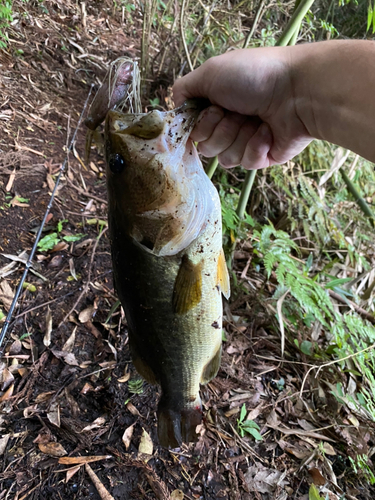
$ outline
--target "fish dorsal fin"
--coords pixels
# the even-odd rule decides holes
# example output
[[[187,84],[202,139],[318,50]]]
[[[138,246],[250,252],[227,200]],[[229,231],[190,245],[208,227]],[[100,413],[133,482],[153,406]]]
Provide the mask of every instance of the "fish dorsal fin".
[[[177,314],[183,314],[187,312],[197,305],[201,301],[202,293],[202,269],[203,265],[202,262],[196,264],[192,263],[188,257],[184,255],[176,278],[173,295],[173,305],[174,309]]]
[[[217,284],[225,298],[229,300],[230,294],[230,282],[228,270],[223,249],[222,248],[218,258],[217,275]]]

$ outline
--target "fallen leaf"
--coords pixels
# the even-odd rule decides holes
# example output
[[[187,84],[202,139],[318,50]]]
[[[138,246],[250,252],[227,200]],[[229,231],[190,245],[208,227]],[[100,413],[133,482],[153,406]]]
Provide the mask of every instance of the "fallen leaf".
[[[282,473],[281,471],[265,468],[265,467],[256,465],[249,468],[245,475],[246,484],[247,484],[249,491],[254,492],[267,493],[271,494],[275,493],[276,489],[283,486],[289,482],[283,480],[285,479],[286,472]]]
[[[9,309],[12,303],[14,295],[14,293],[8,282],[4,279],[0,284],[0,298],[3,305],[7,312]]]
[[[76,472],[78,472],[81,467],[82,466],[78,465],[74,467],[73,467],[66,471],[66,477],[65,481],[66,483],[73,477]]]
[[[51,442],[51,433],[48,431],[42,430],[42,432],[38,434],[37,439],[36,437],[33,441],[34,444],[46,444]]]
[[[133,433],[134,429],[135,423],[134,423],[126,429],[122,437],[122,440],[125,446],[126,450],[128,450],[130,446]]]
[[[14,355],[18,354],[21,352],[22,348],[22,344],[20,340],[18,339],[16,339],[11,345],[9,349],[9,354]]]
[[[75,269],[74,263],[74,259],[72,258],[70,258],[69,261],[69,267],[71,276],[73,277],[76,282],[77,280],[77,275]]]
[[[85,325],[88,329],[93,335],[96,338],[101,338],[101,332],[95,327],[91,321],[87,321],[86,323],[85,321]]]
[[[177,489],[173,491],[170,496],[170,500],[183,500],[185,495],[184,494],[181,490]]]
[[[103,417],[99,417],[93,421],[92,424],[89,425],[83,428],[81,432],[89,431],[90,430],[101,427],[106,421],[107,420]]]
[[[8,368],[4,368],[1,373],[1,378],[0,376],[1,383],[1,387],[0,385],[1,391],[5,391],[14,381],[14,377],[13,375]]]
[[[90,456],[68,457],[63,457],[58,460],[59,465],[60,464],[70,465],[77,464],[83,464],[104,460],[111,459],[112,457],[111,455],[107,455],[105,456]]]
[[[6,449],[10,436],[10,434],[7,434],[0,438],[0,456],[3,455]]]
[[[118,379],[118,382],[123,383],[127,382],[129,379],[131,375],[130,371],[126,371],[128,370],[126,369],[123,376]]]
[[[106,342],[111,351],[114,356],[115,360],[117,360],[117,351],[115,347],[107,340],[103,341]]]
[[[12,384],[7,390],[0,398],[0,402],[6,401],[6,400],[10,399],[10,398],[13,394],[14,388],[14,384]]]
[[[16,195],[9,203],[12,206],[27,207],[31,206],[27,203],[23,202],[20,201],[19,196]]]
[[[146,462],[152,457],[153,451],[153,445],[152,440],[149,434],[143,428],[143,430],[138,450],[140,457],[138,458],[140,458]]]
[[[26,368],[22,368],[18,369],[18,372],[21,377],[25,377],[29,372],[30,371]]]
[[[61,241],[55,245],[52,249],[51,252],[57,252],[66,250],[70,246],[65,242]]]
[[[80,393],[84,395],[88,393],[89,392],[94,390],[93,386],[87,382],[86,382],[80,392]]]
[[[141,416],[141,415],[135,406],[130,402],[129,401],[126,405],[126,407],[130,412],[132,415],[137,416]]]
[[[99,170],[97,166],[91,161],[90,163],[90,167],[94,172],[99,173]]]
[[[48,307],[45,320],[45,334],[43,340],[43,344],[47,347],[49,347],[51,343],[52,323],[53,320],[51,311],[49,307]]]
[[[52,177],[48,172],[46,178],[46,179],[48,187],[50,191],[53,191],[55,187],[55,183]]]
[[[53,349],[52,350],[53,355],[59,359],[61,359],[68,364],[72,366],[79,366],[79,364],[73,353],[70,353]]]
[[[334,449],[329,443],[325,442],[324,441],[323,446],[324,452],[328,455],[335,456],[336,454],[335,450]]]
[[[63,255],[55,255],[48,264],[48,266],[49,268],[60,267],[62,263],[63,259]]]
[[[91,306],[81,311],[78,318],[81,323],[85,323],[91,320],[95,311],[95,307],[93,306]]]
[[[314,467],[313,467],[309,469],[308,470],[308,471],[312,478],[314,484],[318,486],[323,486],[326,482],[326,480],[321,473],[318,468]]]
[[[55,403],[52,403],[48,412],[47,413],[47,417],[49,421],[53,424],[58,427],[60,427],[60,410],[59,405],[57,402],[53,402]]]
[[[35,400],[35,403],[39,403],[44,402],[49,400],[54,393],[55,395],[55,391],[48,391],[50,392],[46,392],[38,394]]]
[[[62,351],[69,353],[71,353],[73,349],[75,342],[77,326],[75,327],[74,328],[72,333],[69,337],[65,343],[62,348]]]
[[[67,454],[67,452],[60,443],[52,442],[50,442],[45,444],[43,443],[39,443],[38,446],[41,452],[45,454],[57,457],[61,457]]]

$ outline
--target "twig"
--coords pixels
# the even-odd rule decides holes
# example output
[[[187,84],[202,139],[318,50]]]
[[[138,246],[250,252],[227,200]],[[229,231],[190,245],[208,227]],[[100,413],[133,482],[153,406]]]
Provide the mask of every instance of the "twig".
[[[59,300],[65,299],[67,297],[74,294],[76,292],[70,292],[64,295],[48,301],[41,304],[25,311],[15,316],[14,319],[17,319],[25,315],[38,309],[46,306]]]
[[[312,366],[307,372],[303,380],[299,394],[299,395],[302,400],[302,395],[305,383],[311,371],[315,369],[317,370],[315,377],[315,379],[318,375],[321,369],[325,368],[334,364],[340,363],[348,359],[351,359],[365,352],[375,349],[375,344],[372,344],[372,345],[365,348],[359,351],[342,358],[337,359],[323,364],[319,366]]]
[[[265,5],[265,0],[261,0],[261,2],[258,9],[251,29],[244,42],[243,47],[245,49],[246,49],[250,41],[253,36],[256,29],[260,21]]]
[[[98,477],[94,472],[88,463],[86,463],[85,466],[86,471],[88,474],[99,494],[102,500],[115,500],[114,498],[108,491]]]
[[[181,36],[186,56],[190,70],[191,71],[195,70],[194,69],[191,60],[186,41],[185,37],[184,28],[184,14],[186,3],[187,0],[183,0],[181,8],[180,19],[180,26]]]
[[[106,204],[108,203],[107,200],[105,200],[94,195],[89,193],[75,185],[74,184],[67,176],[66,179],[70,186],[72,187],[78,192],[84,196],[88,198],[91,198],[102,203]]]
[[[96,240],[92,251],[89,268],[87,280],[85,285],[82,291],[77,300],[71,309],[65,316],[58,326],[60,327],[73,312],[76,308],[79,303],[87,292],[90,283],[93,264],[96,249],[100,239],[106,231],[107,231],[108,227],[105,227],[101,232]]]
[[[353,308],[359,315],[364,317],[370,322],[375,325],[375,316],[362,308],[353,302],[343,297],[339,294],[333,291],[334,290],[329,290],[329,295],[333,298]]]

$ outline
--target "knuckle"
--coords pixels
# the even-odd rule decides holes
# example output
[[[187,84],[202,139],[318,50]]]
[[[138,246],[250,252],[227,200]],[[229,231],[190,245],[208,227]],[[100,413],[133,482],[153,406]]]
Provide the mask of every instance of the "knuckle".
[[[236,166],[240,164],[240,160],[241,160],[240,156],[234,153],[228,152],[227,152],[220,154],[218,157],[219,162],[221,166],[227,168],[231,168]]]

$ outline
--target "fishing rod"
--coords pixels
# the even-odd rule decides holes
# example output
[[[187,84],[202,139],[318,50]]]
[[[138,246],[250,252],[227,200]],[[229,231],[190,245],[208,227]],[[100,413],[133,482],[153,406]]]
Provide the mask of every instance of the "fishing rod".
[[[73,148],[77,133],[82,122],[93,88],[92,84],[89,93],[87,97],[76,127],[69,145],[64,161],[62,165],[53,190],[41,224],[37,233],[34,244],[25,265],[24,271],[19,283],[10,307],[0,334],[0,359],[3,354],[3,350],[2,346],[19,297],[21,293],[23,285],[27,276],[29,270],[32,265],[32,261],[35,253],[45,224],[54,200],[57,189],[62,176],[65,170],[69,155]]]

